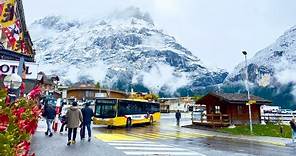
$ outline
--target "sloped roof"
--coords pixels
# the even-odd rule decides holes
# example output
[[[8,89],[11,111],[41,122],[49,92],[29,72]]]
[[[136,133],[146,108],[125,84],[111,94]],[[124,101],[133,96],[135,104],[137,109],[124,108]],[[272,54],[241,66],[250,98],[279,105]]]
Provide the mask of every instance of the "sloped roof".
[[[209,96],[213,96],[219,98],[221,100],[227,101],[227,102],[235,104],[246,103],[248,100],[247,94],[230,93],[214,93],[212,92],[197,101],[197,103],[200,102],[204,101],[204,97]],[[256,102],[256,104],[268,104],[273,103],[269,100],[267,100],[263,98],[258,96],[250,95],[250,100],[255,100]]]

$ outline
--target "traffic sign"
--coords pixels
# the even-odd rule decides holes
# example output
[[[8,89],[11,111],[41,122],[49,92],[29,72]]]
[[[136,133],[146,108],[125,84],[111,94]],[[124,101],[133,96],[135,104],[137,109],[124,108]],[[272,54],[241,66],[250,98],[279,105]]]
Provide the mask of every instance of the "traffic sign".
[[[256,104],[256,100],[249,100],[248,104],[249,103],[252,104]]]
[[[246,104],[246,105],[255,104],[256,104],[256,101],[254,100],[249,100]]]

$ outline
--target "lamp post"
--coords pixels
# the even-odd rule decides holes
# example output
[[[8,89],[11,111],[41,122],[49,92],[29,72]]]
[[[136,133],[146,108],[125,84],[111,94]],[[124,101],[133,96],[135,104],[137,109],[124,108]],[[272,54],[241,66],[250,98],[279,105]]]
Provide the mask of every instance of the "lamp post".
[[[22,83],[22,79],[19,75],[15,74],[10,74],[12,75],[7,75],[4,79],[3,84],[4,82],[4,86],[8,88],[9,103],[13,103],[16,99],[18,97],[17,93],[17,89],[19,89],[19,87],[20,87]]]
[[[245,81],[245,85],[247,92],[247,96],[248,102],[247,102],[249,110],[249,118],[250,130],[251,134],[253,133],[252,120],[251,113],[252,115],[251,110],[251,103],[249,103],[250,99],[249,87],[248,84],[249,86],[248,81],[248,72],[247,70],[248,66],[247,61],[247,53],[246,51],[242,51],[242,52],[245,57],[245,77],[246,75]]]

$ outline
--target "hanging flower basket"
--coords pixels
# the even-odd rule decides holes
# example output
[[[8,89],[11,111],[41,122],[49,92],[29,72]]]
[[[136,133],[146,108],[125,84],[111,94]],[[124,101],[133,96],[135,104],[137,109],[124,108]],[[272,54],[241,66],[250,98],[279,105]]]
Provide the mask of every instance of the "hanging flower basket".
[[[37,103],[35,99],[40,92],[35,90],[35,91],[28,99],[24,98],[19,99],[14,103],[7,105],[5,102],[6,96],[6,92],[0,89],[0,150],[0,156],[29,156],[30,144],[30,138],[35,132],[37,128],[38,119],[41,113],[41,111],[37,105]],[[30,155],[35,155],[34,153]]]

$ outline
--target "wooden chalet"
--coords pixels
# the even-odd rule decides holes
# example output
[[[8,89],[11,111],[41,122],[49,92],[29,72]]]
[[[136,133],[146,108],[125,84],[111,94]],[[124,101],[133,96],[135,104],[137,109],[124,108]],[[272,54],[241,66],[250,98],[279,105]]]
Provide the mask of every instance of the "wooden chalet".
[[[193,124],[203,125],[208,126],[228,126],[234,124],[245,124],[249,123],[249,112],[248,105],[245,104],[248,102],[247,94],[220,93],[210,93],[198,100],[196,103],[206,105],[206,114],[203,115],[207,117],[202,117],[200,121]],[[272,103],[271,101],[262,98],[254,95],[250,95],[250,101],[256,102],[253,104],[251,104],[252,118],[252,122],[256,124],[256,123],[260,123],[260,105],[268,105]]]

